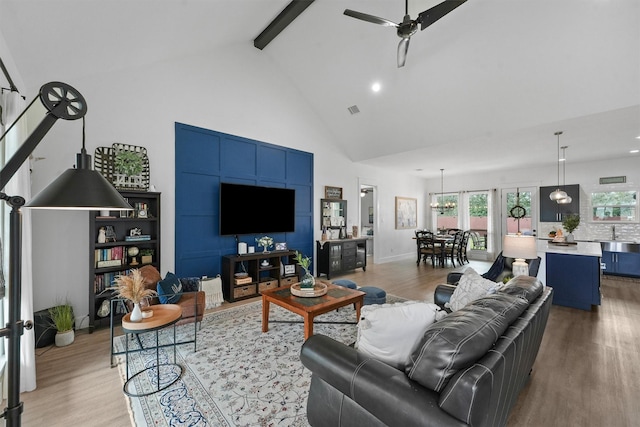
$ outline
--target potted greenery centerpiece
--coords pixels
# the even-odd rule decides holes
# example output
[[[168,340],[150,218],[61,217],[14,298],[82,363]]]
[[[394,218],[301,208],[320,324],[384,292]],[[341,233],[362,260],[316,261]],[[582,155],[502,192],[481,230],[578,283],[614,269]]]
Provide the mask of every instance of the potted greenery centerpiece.
[[[300,282],[300,289],[309,288],[314,288],[315,284],[315,279],[313,275],[309,272],[309,268],[311,263],[311,258],[303,256],[303,254],[297,251],[294,259],[304,270],[305,272]]]
[[[566,216],[565,216],[562,222],[563,227],[567,232],[566,241],[571,242],[574,240],[573,231],[577,228],[580,223],[580,216],[576,214],[571,214]]]
[[[51,321],[57,332],[55,336],[55,345],[59,347],[67,346],[74,342],[75,334],[73,329],[75,321],[75,319],[72,306],[67,302],[65,303],[49,309],[49,313],[51,317]]]
[[[140,305],[141,301],[146,298],[158,294],[155,290],[145,288],[144,278],[138,269],[133,269],[129,275],[118,275],[115,281],[117,285],[117,296],[123,298],[130,300],[134,305],[130,318],[130,322],[138,322],[142,320],[142,313]]]

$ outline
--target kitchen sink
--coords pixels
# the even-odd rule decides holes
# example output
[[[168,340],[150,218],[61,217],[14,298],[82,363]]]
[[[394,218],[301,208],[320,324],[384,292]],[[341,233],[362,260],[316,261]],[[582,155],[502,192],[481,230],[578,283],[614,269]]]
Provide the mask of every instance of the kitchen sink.
[[[629,241],[619,241],[600,241],[602,251],[615,252],[636,253],[640,253],[640,243],[633,242]]]

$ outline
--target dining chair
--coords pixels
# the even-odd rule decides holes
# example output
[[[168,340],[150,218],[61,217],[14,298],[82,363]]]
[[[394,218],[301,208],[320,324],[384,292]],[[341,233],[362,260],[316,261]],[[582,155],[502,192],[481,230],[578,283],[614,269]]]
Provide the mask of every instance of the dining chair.
[[[467,249],[471,233],[468,229],[462,233],[462,239],[457,251],[457,259],[461,265],[469,262],[467,255]]]
[[[431,258],[432,267],[435,268],[436,262],[442,260],[442,246],[434,241],[433,233],[429,231],[421,231],[416,233],[417,249],[418,253],[417,264],[418,266],[422,260],[426,263],[427,258]]]
[[[458,256],[458,249],[462,242],[463,234],[462,230],[455,233],[453,241],[449,244],[446,244],[443,249],[444,250],[443,257],[443,262],[446,262],[447,258],[451,260],[452,266],[455,267],[455,261]]]

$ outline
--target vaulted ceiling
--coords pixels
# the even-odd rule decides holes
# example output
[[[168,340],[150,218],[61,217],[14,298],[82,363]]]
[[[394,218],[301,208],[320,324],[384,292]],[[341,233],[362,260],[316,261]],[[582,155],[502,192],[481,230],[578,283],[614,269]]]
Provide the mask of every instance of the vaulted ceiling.
[[[396,51],[399,40],[394,29],[361,21],[342,15],[346,8],[401,22],[405,6],[403,0],[316,0],[259,54],[268,56],[307,100],[353,161],[410,171],[425,177],[438,177],[441,166],[447,168],[447,175],[555,163],[555,131],[563,129],[562,144],[570,146],[570,159],[575,162],[625,157],[640,144],[640,73],[640,1],[631,0],[470,0],[430,27],[412,36],[406,66],[396,68]],[[70,79],[245,43],[249,45],[290,0],[56,0],[1,0],[0,5],[0,30],[26,85],[36,87],[45,82],[45,69],[53,69]],[[409,0],[409,12],[412,17],[437,4],[440,0]],[[382,86],[378,93],[370,91],[374,81]],[[347,108],[356,105],[360,112],[352,115]]]

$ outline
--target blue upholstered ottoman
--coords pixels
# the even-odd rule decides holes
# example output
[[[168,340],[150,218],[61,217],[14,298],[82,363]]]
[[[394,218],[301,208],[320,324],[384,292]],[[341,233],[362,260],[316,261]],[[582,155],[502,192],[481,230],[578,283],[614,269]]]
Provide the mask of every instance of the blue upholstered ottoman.
[[[357,289],[357,285],[354,281],[346,279],[337,279],[332,282],[332,284],[333,284],[345,287],[351,289]]]
[[[379,288],[371,286],[367,287],[362,287],[357,290],[359,290],[366,293],[363,304],[365,305],[376,304],[382,304],[386,303],[386,292]]]

